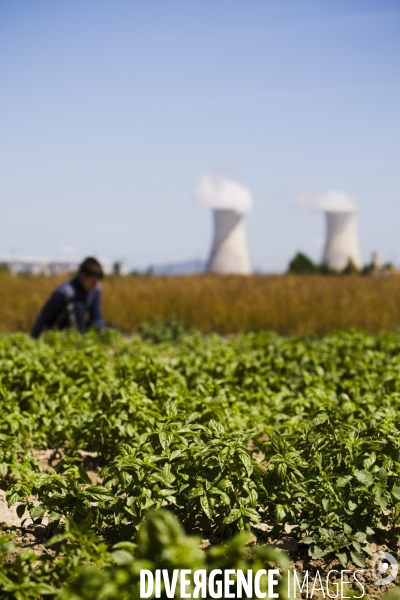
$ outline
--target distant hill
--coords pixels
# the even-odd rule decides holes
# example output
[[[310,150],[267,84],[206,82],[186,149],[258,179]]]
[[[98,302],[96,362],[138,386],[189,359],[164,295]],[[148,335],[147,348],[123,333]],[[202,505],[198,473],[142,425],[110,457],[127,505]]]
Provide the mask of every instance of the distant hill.
[[[183,262],[161,265],[156,265],[152,267],[152,272],[157,275],[181,275],[199,273],[204,272],[206,267],[206,262],[199,259],[195,260],[191,260]]]

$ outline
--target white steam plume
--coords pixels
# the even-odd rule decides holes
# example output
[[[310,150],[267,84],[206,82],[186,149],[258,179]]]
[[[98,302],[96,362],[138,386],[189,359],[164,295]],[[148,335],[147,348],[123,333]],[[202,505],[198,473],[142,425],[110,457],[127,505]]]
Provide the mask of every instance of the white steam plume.
[[[358,202],[354,197],[343,191],[336,190],[332,190],[324,194],[314,194],[310,192],[304,191],[299,194],[297,198],[297,204],[302,207],[315,210],[319,210],[327,212],[357,212],[359,208]]]
[[[253,204],[252,198],[250,192],[242,185],[231,179],[216,176],[206,171],[202,176],[195,191],[196,202],[199,206],[214,209],[224,209],[233,210],[239,213],[244,213],[248,211],[252,208]]]

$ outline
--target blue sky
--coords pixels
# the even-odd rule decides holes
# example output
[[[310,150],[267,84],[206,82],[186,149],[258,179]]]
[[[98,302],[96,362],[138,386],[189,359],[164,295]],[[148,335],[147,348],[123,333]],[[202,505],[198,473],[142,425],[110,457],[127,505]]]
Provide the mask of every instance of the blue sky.
[[[296,196],[301,189],[319,193],[339,188],[355,196],[361,205],[359,229],[363,259],[367,263],[373,250],[380,249],[384,258],[400,264],[400,9],[399,0],[269,0],[67,0],[2,0],[0,4],[0,254],[56,255],[67,251],[122,259],[137,267],[208,257],[212,229],[211,215],[195,206],[192,194],[203,170],[211,169],[234,176],[251,190],[255,206],[245,219],[252,266],[263,271],[282,271],[298,249],[319,260],[324,229],[323,216],[296,207]]]

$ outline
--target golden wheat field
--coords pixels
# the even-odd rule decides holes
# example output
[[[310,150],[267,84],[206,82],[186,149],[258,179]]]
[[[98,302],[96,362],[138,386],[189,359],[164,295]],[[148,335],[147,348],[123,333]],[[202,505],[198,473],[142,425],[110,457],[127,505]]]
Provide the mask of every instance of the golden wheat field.
[[[224,334],[262,329],[271,330],[284,334],[323,334],[346,327],[358,327],[370,332],[377,332],[400,324],[400,276],[382,278],[353,275],[339,277],[306,275],[266,276],[228,276],[194,275],[177,277],[144,276],[140,277],[109,277],[103,282],[104,294],[103,298],[105,319],[115,324],[125,333],[135,332],[138,323],[175,315],[180,316],[186,327],[197,329],[204,333],[214,332]],[[0,272],[0,332],[29,331],[39,310],[51,292],[66,277],[22,277]]]

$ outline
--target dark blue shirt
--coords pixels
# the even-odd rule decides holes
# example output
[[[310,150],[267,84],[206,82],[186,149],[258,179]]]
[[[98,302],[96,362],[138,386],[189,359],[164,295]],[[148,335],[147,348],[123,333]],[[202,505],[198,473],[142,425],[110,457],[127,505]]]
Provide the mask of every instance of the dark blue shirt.
[[[49,329],[56,326],[55,324],[59,315],[68,308],[71,311],[73,323],[81,333],[85,333],[88,327],[93,326],[101,329],[104,325],[104,321],[101,312],[101,286],[99,283],[93,291],[87,292],[80,283],[78,277],[59,286],[52,294],[44,306],[37,319],[31,333],[32,337],[38,338],[44,329]]]

